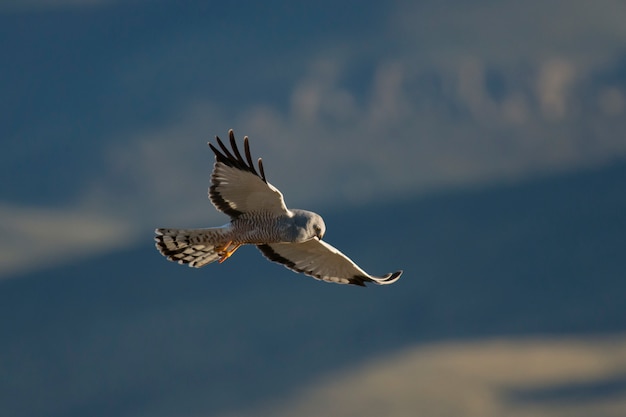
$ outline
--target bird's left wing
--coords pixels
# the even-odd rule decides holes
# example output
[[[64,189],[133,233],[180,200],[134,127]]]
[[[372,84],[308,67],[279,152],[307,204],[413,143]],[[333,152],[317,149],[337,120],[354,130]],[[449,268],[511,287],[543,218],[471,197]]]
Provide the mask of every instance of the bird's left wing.
[[[238,217],[247,212],[264,212],[276,216],[283,215],[289,213],[284,201],[282,193],[266,180],[262,162],[259,157],[258,163],[259,171],[256,170],[252,160],[249,147],[248,138],[244,137],[245,160],[241,155],[236,143],[232,128],[229,134],[231,149],[230,151],[218,137],[215,138],[220,149],[209,142],[210,147],[215,154],[216,160],[211,178],[211,185],[209,189],[209,197],[214,206],[219,210],[234,218]]]
[[[302,243],[277,243],[257,245],[265,257],[272,261],[280,263],[291,269],[324,281],[346,284],[351,284],[363,286],[369,281],[381,285],[394,283],[401,276],[402,271],[387,274],[381,277],[369,275],[345,255],[331,245],[316,238]]]

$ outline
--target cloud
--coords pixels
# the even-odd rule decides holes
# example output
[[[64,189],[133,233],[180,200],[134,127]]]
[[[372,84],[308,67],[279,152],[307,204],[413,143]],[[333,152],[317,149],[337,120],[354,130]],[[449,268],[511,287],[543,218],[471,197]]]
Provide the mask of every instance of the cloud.
[[[548,417],[595,415],[617,415],[626,408],[626,400],[623,395],[597,395],[596,386],[609,386],[613,380],[619,386],[626,372],[626,335],[601,338],[562,338],[540,339],[507,338],[469,342],[448,342],[415,347],[392,356],[365,363],[352,369],[328,375],[279,404],[267,405],[259,410],[250,411],[238,410],[237,416],[318,416],[322,415],[345,416],[404,416],[408,415],[486,417],[503,415],[521,417],[540,415]]]
[[[554,59],[543,63],[539,71],[537,83],[537,94],[539,99],[540,109],[544,116],[549,119],[562,119],[567,113],[567,94],[573,84],[575,75],[575,70],[572,65],[563,60],[558,59]]]
[[[103,155],[107,169],[88,186],[77,204],[93,211],[97,211],[99,207],[116,207],[113,211],[141,224],[152,223],[165,213],[173,221],[184,221],[189,222],[202,217],[209,211],[207,193],[214,157],[207,144],[208,140],[213,140],[213,136],[207,132],[210,126],[215,126],[220,118],[220,112],[211,103],[191,103],[188,108],[171,122],[144,127],[135,131],[121,133],[123,139],[111,146]],[[217,132],[223,137],[227,131]]]
[[[71,209],[50,209],[0,204],[0,218],[10,220],[0,224],[0,230],[3,238],[0,242],[0,279],[18,273],[41,269],[64,262],[69,259],[78,259],[108,250],[124,248],[135,243],[136,231],[131,224],[123,220],[107,217],[100,213],[90,213],[81,208]]]

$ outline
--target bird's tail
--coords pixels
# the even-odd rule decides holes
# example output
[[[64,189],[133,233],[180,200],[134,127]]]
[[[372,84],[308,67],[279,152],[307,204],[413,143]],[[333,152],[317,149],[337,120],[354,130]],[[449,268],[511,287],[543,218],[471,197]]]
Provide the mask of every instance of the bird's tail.
[[[230,243],[229,237],[230,231],[229,226],[222,227],[201,229],[156,229],[155,245],[161,254],[165,256],[168,260],[198,268],[222,258]]]

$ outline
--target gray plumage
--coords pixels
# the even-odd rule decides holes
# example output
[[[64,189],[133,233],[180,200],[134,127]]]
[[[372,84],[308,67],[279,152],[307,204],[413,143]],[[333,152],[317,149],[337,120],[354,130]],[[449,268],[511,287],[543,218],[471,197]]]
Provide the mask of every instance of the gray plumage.
[[[326,229],[322,216],[309,211],[287,208],[281,192],[266,180],[262,159],[258,160],[258,172],[252,161],[247,137],[244,137],[245,160],[239,151],[232,129],[229,133],[231,150],[216,136],[218,148],[208,143],[216,157],[209,190],[209,198],[215,207],[231,217],[231,222],[221,227],[201,229],[156,229],[156,247],[167,259],[198,268],[215,261],[224,262],[243,244],[255,244],[266,258],[272,261],[280,263],[288,268],[324,281],[359,285],[363,286],[367,281],[379,284],[389,284],[398,280],[403,271],[387,274],[381,277],[369,275],[338,250],[322,240]]]

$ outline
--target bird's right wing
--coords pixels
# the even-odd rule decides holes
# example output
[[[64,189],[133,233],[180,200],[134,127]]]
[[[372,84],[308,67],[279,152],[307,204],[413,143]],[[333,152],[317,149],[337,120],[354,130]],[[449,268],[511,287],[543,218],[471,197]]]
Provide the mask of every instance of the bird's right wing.
[[[265,257],[272,261],[280,263],[286,267],[324,281],[346,284],[351,284],[363,286],[369,281],[380,285],[391,284],[400,278],[402,271],[387,274],[381,277],[369,275],[345,255],[331,245],[316,238],[301,243],[277,243],[257,245]]]
[[[250,152],[248,138],[244,137],[245,160],[241,155],[235,141],[233,130],[231,128],[229,135],[232,151],[228,149],[220,139],[216,137],[220,149],[209,143],[210,147],[215,154],[216,160],[211,178],[211,185],[209,189],[209,198],[215,207],[233,218],[236,218],[248,212],[266,212],[271,215],[278,216],[290,213],[285,204],[282,193],[266,180],[262,160],[258,160],[259,172],[255,169]]]

